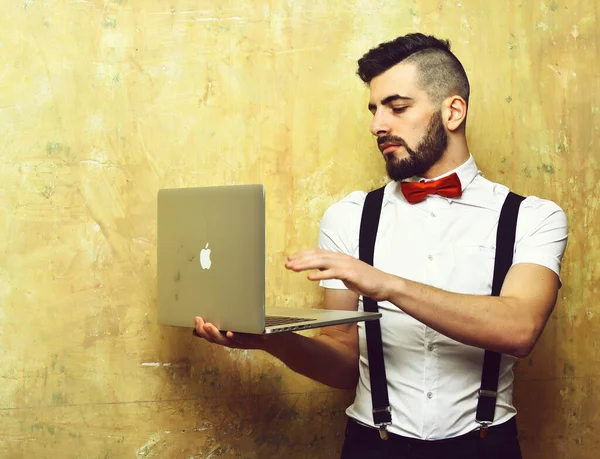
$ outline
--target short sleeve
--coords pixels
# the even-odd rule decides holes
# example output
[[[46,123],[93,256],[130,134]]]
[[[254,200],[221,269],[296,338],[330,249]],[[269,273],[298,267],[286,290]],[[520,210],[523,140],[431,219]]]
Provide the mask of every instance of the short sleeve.
[[[560,277],[560,271],[562,258],[566,248],[568,236],[568,228],[566,216],[563,210],[553,202],[534,197],[529,197],[522,203],[517,228],[517,238],[513,263],[531,263],[544,266],[552,270]]]
[[[355,191],[340,201],[328,208],[323,217],[321,222],[318,243],[320,249],[346,254],[358,258],[358,242],[361,216],[366,194],[365,192]],[[334,279],[320,281],[320,285],[327,288],[338,289],[347,289],[341,280]]]

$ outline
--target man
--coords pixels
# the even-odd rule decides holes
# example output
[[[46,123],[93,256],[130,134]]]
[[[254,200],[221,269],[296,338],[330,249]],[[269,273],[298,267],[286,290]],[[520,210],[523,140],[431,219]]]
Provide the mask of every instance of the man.
[[[378,301],[388,390],[392,413],[389,441],[382,441],[374,428],[364,323],[324,328],[314,339],[291,333],[261,337],[220,333],[215,327],[196,317],[196,335],[224,346],[263,349],[280,359],[293,370],[333,387],[356,389],[355,402],[346,410],[349,418],[342,458],[520,458],[512,400],[512,365],[531,352],[553,310],[560,285],[559,270],[567,239],[566,216],[556,204],[536,197],[527,197],[520,205],[513,262],[498,296],[490,296],[494,267],[496,234],[500,211],[509,190],[482,177],[468,149],[465,132],[470,87],[464,69],[446,42],[420,34],[409,34],[373,48],[359,60],[358,74],[370,89],[371,132],[377,139],[391,182],[385,187],[373,267],[358,260],[359,229],[366,192],[354,192],[328,209],[322,221],[318,249],[291,255],[285,267],[296,272],[309,271],[308,279],[321,282],[325,289],[324,308],[355,310],[362,305],[363,296]],[[494,422],[483,439],[475,415],[479,395],[484,349],[502,353]],[[458,192],[453,196],[428,195],[415,199],[405,194],[403,182],[430,182],[445,177],[459,178]]]

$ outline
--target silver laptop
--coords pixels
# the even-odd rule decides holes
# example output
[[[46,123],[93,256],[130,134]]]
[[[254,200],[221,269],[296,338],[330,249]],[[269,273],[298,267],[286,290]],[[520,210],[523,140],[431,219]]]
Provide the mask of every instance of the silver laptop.
[[[199,316],[222,330],[258,334],[289,331],[376,319],[381,317],[381,313],[275,307],[265,308],[265,194],[263,185],[235,185],[229,186],[171,189],[163,189],[158,192],[157,272],[158,282],[158,321],[162,324],[193,328],[195,316]]]

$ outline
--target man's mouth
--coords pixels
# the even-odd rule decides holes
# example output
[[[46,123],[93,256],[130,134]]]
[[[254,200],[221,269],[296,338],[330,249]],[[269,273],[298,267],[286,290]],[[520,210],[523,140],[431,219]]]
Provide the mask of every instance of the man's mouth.
[[[393,152],[397,150],[402,146],[398,144],[397,144],[386,143],[379,146],[380,150],[384,156]]]

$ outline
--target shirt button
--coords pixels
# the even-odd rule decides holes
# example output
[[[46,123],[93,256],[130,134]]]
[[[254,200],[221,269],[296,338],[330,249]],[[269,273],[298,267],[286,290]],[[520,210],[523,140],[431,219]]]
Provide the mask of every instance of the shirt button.
[[[427,258],[431,261],[433,260],[433,257],[430,253]]]
[[[432,392],[428,392],[427,395],[428,399],[432,399],[433,398],[433,394]]]
[[[437,217],[436,216],[436,214],[432,212],[431,211],[430,216],[433,218]]]
[[[434,349],[434,345],[433,344],[429,344],[428,346],[428,350],[431,351],[435,350]]]

